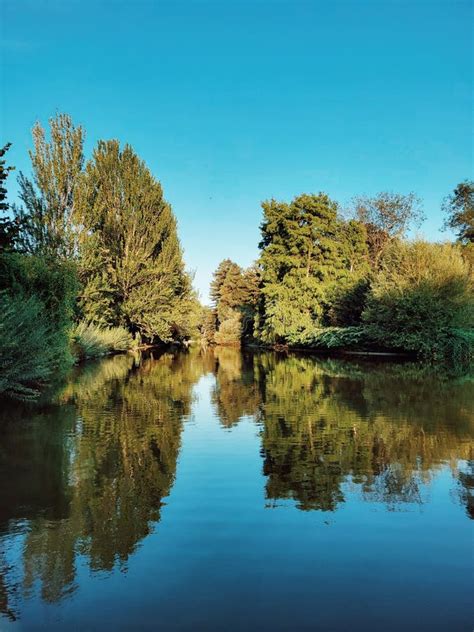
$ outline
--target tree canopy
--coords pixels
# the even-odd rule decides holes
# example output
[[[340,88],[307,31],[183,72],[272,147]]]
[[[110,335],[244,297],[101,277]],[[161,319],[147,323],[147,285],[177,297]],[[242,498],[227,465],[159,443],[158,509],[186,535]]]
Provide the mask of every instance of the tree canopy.
[[[195,301],[190,278],[185,269],[177,231],[176,220],[159,183],[129,145],[122,148],[117,140],[99,142],[85,168],[78,194],[77,205],[77,216],[81,227],[79,267],[83,288],[80,298],[80,305],[87,321],[106,326],[123,325],[150,341],[168,341],[186,336],[189,332],[189,315]]]

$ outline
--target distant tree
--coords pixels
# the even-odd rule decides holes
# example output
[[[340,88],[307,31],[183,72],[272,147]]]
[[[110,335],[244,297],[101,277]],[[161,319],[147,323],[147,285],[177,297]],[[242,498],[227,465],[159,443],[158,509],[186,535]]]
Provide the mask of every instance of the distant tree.
[[[443,205],[443,209],[447,216],[445,226],[455,230],[459,241],[464,244],[474,244],[474,181],[470,180],[466,180],[457,185],[452,194],[445,198]]]
[[[121,149],[118,140],[99,141],[91,160],[87,163],[77,198],[77,213],[82,229],[80,239],[80,275],[85,287],[79,300],[85,319],[99,325],[123,325],[133,332],[138,332],[148,341],[169,341],[189,336],[197,305],[189,274],[185,271],[181,247],[178,239],[176,221],[171,208],[164,198],[161,185],[128,144]]]
[[[235,266],[239,267],[233,262],[227,258],[220,262],[215,272],[214,272],[210,287],[210,295],[212,302],[216,309],[221,297],[221,288],[226,276],[228,271]]]
[[[251,337],[253,333],[253,324],[259,293],[259,273],[257,267],[253,266],[245,270],[229,259],[221,261],[213,276],[210,294],[213,301],[213,308],[217,330],[214,340],[220,344],[235,344],[241,341],[243,336]]]
[[[7,190],[5,184],[10,172],[14,170],[14,167],[6,166],[6,162],[4,156],[11,147],[11,143],[8,143],[0,149],[0,253],[12,249],[18,232],[18,223],[14,221],[7,216],[9,205],[7,201]]]
[[[216,324],[216,315],[215,310],[211,307],[207,306],[203,306],[201,311],[200,328],[201,339],[203,343],[207,344],[211,344],[215,342]]]
[[[383,191],[373,197],[363,196],[357,196],[352,201],[353,212],[357,219],[366,226],[367,234],[367,242],[373,266],[377,268],[381,256],[386,245],[395,238],[400,238],[404,236],[411,225],[420,225],[424,218],[421,201],[414,193],[404,194]]]
[[[84,161],[83,146],[85,133],[83,127],[75,127],[69,114],[59,114],[50,120],[50,141],[47,141],[45,131],[40,123],[36,123],[32,131],[34,148],[29,152],[32,163],[33,181],[20,172],[19,176],[20,198],[23,203],[23,207],[13,209],[21,222],[20,245],[23,251],[50,257],[66,259],[74,257],[77,253],[75,222],[75,200]]]

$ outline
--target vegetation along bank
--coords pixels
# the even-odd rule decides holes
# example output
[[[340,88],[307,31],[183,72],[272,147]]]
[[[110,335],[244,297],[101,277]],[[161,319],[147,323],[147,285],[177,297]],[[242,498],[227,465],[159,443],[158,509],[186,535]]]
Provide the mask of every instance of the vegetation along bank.
[[[456,243],[435,243],[406,239],[407,232],[423,220],[420,200],[412,193],[381,192],[373,197],[359,196],[345,212],[325,193],[299,195],[290,202],[264,201],[258,259],[248,270],[227,259],[219,264],[211,284],[212,306],[201,306],[185,266],[174,214],[158,182],[130,145],[121,145],[118,140],[99,141],[87,161],[84,152],[85,131],[65,113],[50,119],[48,133],[38,122],[33,129],[30,175],[18,174],[20,205],[8,204],[6,184],[13,168],[7,165],[8,144],[0,150],[0,395],[33,400],[62,376],[74,362],[146,345],[181,343],[201,339],[205,344],[251,344],[325,350],[381,350],[411,352],[423,360],[469,365],[474,355],[474,182],[462,181],[444,201],[446,225],[457,232]]]

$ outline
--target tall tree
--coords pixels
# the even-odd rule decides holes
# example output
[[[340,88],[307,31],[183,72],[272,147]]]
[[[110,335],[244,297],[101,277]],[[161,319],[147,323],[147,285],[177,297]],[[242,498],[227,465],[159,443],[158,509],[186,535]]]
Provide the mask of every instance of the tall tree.
[[[164,199],[161,185],[128,144],[121,148],[117,140],[99,141],[91,159],[86,166],[77,201],[78,217],[82,226],[80,243],[81,247],[80,270],[84,288],[80,301],[86,320],[100,325],[123,325],[133,332],[138,332],[150,341],[168,341],[190,335],[190,317],[197,303],[192,290],[190,276],[186,273],[174,215],[170,206]]]
[[[445,224],[457,232],[457,236],[459,241],[464,244],[474,244],[474,181],[470,180],[465,180],[459,184],[449,196],[443,201],[443,209],[447,216]]]
[[[19,174],[20,198],[23,203],[23,208],[16,208],[15,212],[21,221],[21,246],[24,251],[45,256],[64,259],[74,257],[77,251],[75,223],[75,200],[84,160],[83,150],[84,132],[82,126],[76,127],[68,114],[59,114],[50,119],[50,141],[46,137],[46,132],[40,123],[36,123],[32,132],[34,148],[29,153],[32,162],[33,176],[32,181],[22,173]]]
[[[351,231],[360,233],[361,229],[357,223],[347,226],[338,216],[338,205],[322,192],[316,195],[300,195],[288,204],[272,200],[263,203],[264,220],[261,226],[262,234],[260,264],[262,271],[262,302],[260,306],[260,335],[266,342],[280,342],[301,343],[323,319],[329,290],[337,282],[345,278],[360,265],[364,258],[359,252],[359,246],[352,240]],[[364,252],[365,246],[362,241],[360,247]]]
[[[7,165],[4,156],[11,147],[11,143],[8,143],[0,149],[0,252],[10,250],[13,246],[18,230],[18,224],[7,216],[9,205],[7,201],[7,190],[5,184],[10,172],[15,168]]]
[[[404,236],[411,225],[419,226],[424,219],[421,201],[414,193],[403,194],[384,191],[372,197],[366,196],[357,196],[352,200],[353,212],[358,220],[366,225],[367,235],[367,241],[373,265],[377,269],[382,254],[387,244],[395,238],[400,238]]]

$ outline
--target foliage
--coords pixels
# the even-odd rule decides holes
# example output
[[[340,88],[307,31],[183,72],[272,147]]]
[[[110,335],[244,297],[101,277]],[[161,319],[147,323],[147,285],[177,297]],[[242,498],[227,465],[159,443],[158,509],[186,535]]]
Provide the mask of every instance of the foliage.
[[[69,358],[64,332],[51,321],[49,312],[39,298],[19,292],[12,296],[3,291],[0,295],[0,395],[17,399],[30,400],[36,399],[42,390],[61,374],[69,365]]]
[[[59,114],[50,120],[50,141],[47,141],[45,131],[40,123],[36,123],[32,131],[34,148],[29,152],[32,164],[33,176],[32,181],[21,172],[19,177],[20,197],[24,207],[14,209],[21,225],[20,238],[20,248],[25,252],[52,258],[73,258],[77,253],[77,229],[75,225],[75,200],[84,160],[83,152],[84,132],[82,127],[75,127],[70,116],[66,114]]]
[[[124,326],[133,333],[139,331],[145,339],[151,342],[164,341],[188,337],[191,329],[190,316],[196,309],[196,301],[191,285],[191,280],[184,268],[182,253],[177,234],[176,221],[169,204],[164,200],[161,186],[128,144],[122,149],[117,141],[100,141],[94,151],[93,158],[87,163],[77,202],[79,219],[83,228],[80,240],[80,272],[84,287],[80,297],[80,304],[85,320],[101,326]]]
[[[215,310],[212,308],[207,306],[203,306],[201,310],[199,330],[201,341],[205,344],[213,344],[216,332],[216,317]]]
[[[248,339],[252,337],[254,320],[259,297],[260,274],[258,269],[254,266],[244,270],[228,258],[220,263],[213,276],[210,293],[213,304],[216,332],[213,340],[218,344],[239,344],[244,338]]]
[[[221,321],[218,330],[215,334],[214,339],[215,343],[219,345],[240,345],[242,334],[242,316],[240,312],[236,310],[228,310],[226,314],[225,320]]]
[[[370,336],[381,345],[416,352],[427,358],[441,359],[455,355],[459,346],[469,346],[470,334],[462,335],[456,332],[461,329],[472,330],[474,323],[474,298],[472,277],[459,249],[451,244],[432,244],[420,241],[410,242],[395,242],[384,253],[381,269],[373,282],[362,320]]]
[[[95,358],[117,352],[127,351],[133,348],[134,342],[132,335],[127,330],[122,327],[116,327],[103,329],[89,323],[80,322],[74,329],[71,335],[74,355],[80,360]]]
[[[5,251],[11,250],[18,234],[18,223],[6,216],[10,207],[7,201],[7,191],[5,186],[9,173],[15,168],[10,166],[5,166],[5,161],[4,156],[11,146],[11,143],[8,143],[0,149],[0,254]]]
[[[457,232],[458,240],[464,244],[474,244],[474,181],[470,180],[466,180],[457,185],[452,194],[445,199],[443,205],[443,209],[447,216],[446,225]]]
[[[414,193],[404,194],[383,191],[373,197],[365,196],[357,196],[352,200],[353,212],[357,219],[366,226],[369,250],[373,266],[377,268],[381,256],[387,244],[395,238],[403,237],[411,225],[418,225],[423,221],[424,217],[421,205],[421,201]]]
[[[328,320],[336,287],[343,283],[352,283],[367,272],[368,262],[365,229],[361,223],[356,221],[344,222],[338,215],[338,205],[325,194],[321,193],[317,195],[300,195],[289,204],[273,201],[263,202],[264,220],[261,227],[262,234],[260,262],[262,273],[262,296],[258,335],[265,342],[304,344],[310,339],[314,331]]]
[[[0,256],[0,290],[6,290],[13,295],[20,293],[28,297],[33,295],[43,304],[50,322],[60,329],[64,329],[69,326],[74,315],[75,303],[78,287],[77,271],[75,264],[69,261],[51,261],[39,256],[25,255],[18,253],[6,253]]]

